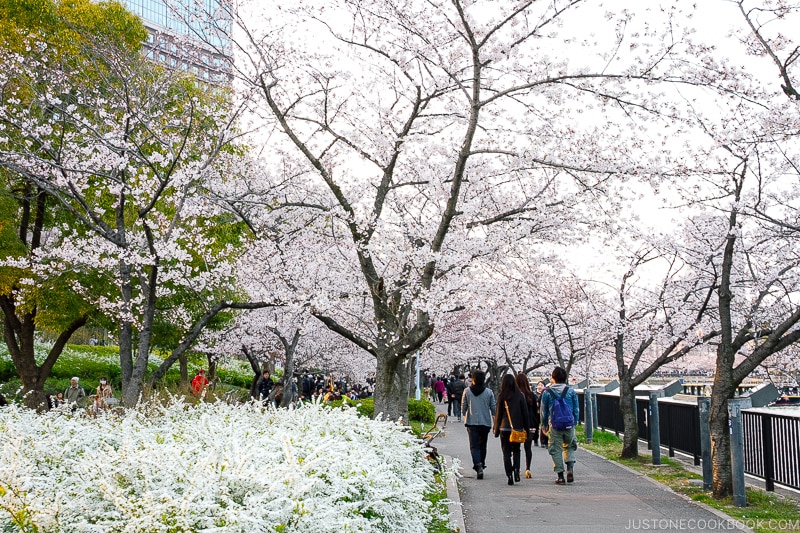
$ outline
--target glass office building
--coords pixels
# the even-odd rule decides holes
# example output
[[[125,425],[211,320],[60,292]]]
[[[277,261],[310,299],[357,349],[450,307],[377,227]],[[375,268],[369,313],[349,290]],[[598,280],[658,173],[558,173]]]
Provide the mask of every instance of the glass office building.
[[[212,83],[226,83],[231,79],[228,58],[230,54],[230,44],[228,38],[232,24],[232,0],[123,0],[123,4],[133,13],[140,17],[149,33],[146,45],[148,56],[153,59],[170,67],[191,71],[199,78]],[[214,30],[221,27],[221,33]]]

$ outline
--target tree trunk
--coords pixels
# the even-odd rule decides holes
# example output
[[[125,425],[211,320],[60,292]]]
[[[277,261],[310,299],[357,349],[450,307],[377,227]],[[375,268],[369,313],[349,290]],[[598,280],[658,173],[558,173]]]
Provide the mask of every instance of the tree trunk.
[[[408,423],[408,404],[407,400],[408,384],[408,376],[404,358],[384,353],[379,353],[376,358],[377,362],[375,377],[374,406],[374,416],[377,417],[382,414],[384,419],[395,420],[402,419],[403,423]]]
[[[717,366],[713,384],[710,406],[709,419],[711,442],[711,454],[713,485],[713,496],[718,499],[733,495],[733,481],[731,459],[730,433],[728,411],[728,399],[734,397],[735,385],[732,374],[732,365],[733,355],[721,345],[718,347]]]
[[[709,417],[709,423],[711,438],[711,456],[713,479],[713,496],[718,499],[730,496],[733,492],[730,439],[727,403],[727,399],[712,396]]]
[[[8,347],[10,356],[22,383],[23,402],[27,407],[38,410],[45,410],[49,407],[46,402],[44,386],[51,373],[53,367],[73,333],[85,324],[87,320],[87,315],[80,317],[74,321],[61,332],[41,365],[37,365],[35,355],[35,337],[36,329],[35,322],[36,314],[35,310],[20,317],[16,315],[17,309],[13,300],[8,296],[1,296],[0,305],[4,314],[4,339]]]
[[[185,352],[178,357],[179,364],[180,376],[180,388],[188,388],[189,384],[188,363],[188,358]]]
[[[213,388],[213,384],[217,382],[217,361],[210,354],[208,357],[208,378]]]
[[[416,380],[417,360],[418,354],[413,357],[408,358],[408,364],[406,365],[408,376],[407,375],[408,391],[408,399],[414,399],[416,396]],[[420,396],[422,399],[422,394],[420,391]],[[452,375],[458,375],[456,372]]]
[[[133,324],[132,319],[128,317],[132,311],[131,306],[131,302],[133,298],[133,293],[131,281],[131,267],[124,260],[120,260],[120,283],[123,306],[123,314],[120,321],[119,332],[119,352],[123,401],[126,405],[133,406],[126,401],[127,395],[127,389],[131,381],[133,370]]]
[[[628,382],[620,382],[620,393],[619,408],[623,419],[624,429],[623,444],[621,458],[636,458],[639,456],[638,451],[638,420],[636,414],[636,400],[633,386]]]
[[[294,346],[290,349],[286,350],[284,365],[283,386],[283,394],[281,400],[280,407],[289,407],[293,400],[293,387],[292,387],[294,380]]]

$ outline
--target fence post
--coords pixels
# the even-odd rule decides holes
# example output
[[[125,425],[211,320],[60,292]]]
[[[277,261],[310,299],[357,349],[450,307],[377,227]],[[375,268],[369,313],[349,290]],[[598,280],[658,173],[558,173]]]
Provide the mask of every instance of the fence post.
[[[774,491],[774,462],[773,439],[771,417],[760,413],[759,417],[761,421],[762,438],[763,454],[764,474],[766,485],[766,490],[771,492]]]
[[[653,465],[661,465],[660,442],[659,411],[658,400],[658,394],[654,392],[650,392],[649,409],[649,416],[652,456],[652,461]]]
[[[742,419],[741,412],[743,400],[738,398],[728,399],[728,407],[730,430],[731,434],[730,439],[731,457],[733,500],[734,505],[738,507],[746,507],[746,495],[745,486],[743,432]]]
[[[697,397],[699,417],[701,454],[702,459],[703,485],[703,490],[711,490],[713,485],[713,477],[711,461],[711,443],[709,423],[710,397]]]
[[[584,423],[586,440],[587,444],[593,442],[593,419],[592,396],[588,386],[584,390]]]
[[[596,392],[591,393],[592,401],[592,405],[593,411],[592,409],[594,425],[595,428],[599,427],[599,418],[597,394]]]

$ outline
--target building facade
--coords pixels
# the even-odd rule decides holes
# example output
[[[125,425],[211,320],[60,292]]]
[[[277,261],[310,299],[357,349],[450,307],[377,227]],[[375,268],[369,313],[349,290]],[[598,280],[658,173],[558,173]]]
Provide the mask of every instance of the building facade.
[[[232,0],[136,0],[122,0],[127,9],[140,17],[148,31],[148,40],[145,44],[148,57],[171,68],[193,72],[199,79],[210,83],[221,84],[229,82],[231,78],[229,61],[230,53],[230,43],[229,38],[232,22]]]

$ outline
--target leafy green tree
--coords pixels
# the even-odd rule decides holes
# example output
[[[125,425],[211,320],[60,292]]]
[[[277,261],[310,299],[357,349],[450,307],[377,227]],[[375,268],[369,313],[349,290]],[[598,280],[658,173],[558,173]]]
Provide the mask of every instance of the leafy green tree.
[[[238,109],[231,109],[226,89],[203,86],[189,74],[169,70],[151,62],[125,42],[88,32],[78,54],[62,55],[51,53],[43,42],[33,38],[28,46],[44,52],[39,57],[7,56],[0,68],[7,99],[0,103],[0,116],[10,134],[0,145],[0,166],[23,177],[25,182],[46,192],[79,223],[60,227],[63,239],[48,252],[48,260],[62,270],[92,274],[72,281],[73,289],[88,299],[104,315],[118,324],[123,401],[127,405],[135,405],[144,389],[149,355],[155,345],[173,350],[154,379],[188,349],[203,329],[210,327],[223,309],[259,307],[268,304],[232,302],[236,292],[231,265],[237,256],[245,226],[214,203],[215,188],[223,188],[229,175],[241,173],[242,151],[233,146]],[[40,263],[36,266],[42,275],[53,275],[59,270]],[[22,93],[30,104],[18,106]]]
[[[4,339],[21,380],[26,405],[36,408],[43,406],[45,399],[44,384],[71,335],[90,320],[94,306],[75,289],[76,284],[87,287],[98,281],[91,271],[70,269],[46,259],[48,249],[63,244],[64,228],[74,226],[76,219],[41,186],[27,180],[23,173],[4,164],[0,176],[0,304],[4,320]],[[117,3],[94,3],[88,0],[57,2],[50,0],[0,0],[0,45],[6,58],[17,54],[22,57],[42,56],[68,64],[78,60],[83,46],[98,35],[133,51],[138,51],[146,33],[140,21],[128,13]],[[35,103],[37,90],[12,75],[3,80],[3,104],[11,110]],[[42,330],[54,333],[56,338],[42,361],[37,361],[34,343],[37,333]],[[5,144],[21,141],[24,136],[2,121]],[[59,118],[52,109],[42,108],[39,115],[56,122]],[[91,83],[95,73],[86,71],[80,83]],[[48,134],[40,140],[47,142]]]

